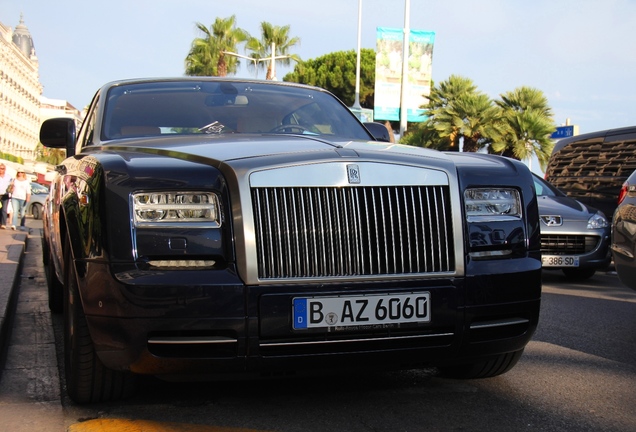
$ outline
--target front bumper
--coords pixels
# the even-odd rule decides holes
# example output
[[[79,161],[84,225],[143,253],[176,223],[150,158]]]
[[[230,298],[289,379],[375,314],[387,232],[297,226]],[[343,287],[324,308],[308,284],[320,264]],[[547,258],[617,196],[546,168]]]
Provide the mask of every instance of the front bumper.
[[[441,278],[417,280],[336,284],[246,286],[230,271],[168,272],[160,275],[143,272],[112,278],[106,264],[90,264],[80,283],[81,296],[95,348],[102,361],[108,368],[161,376],[194,375],[226,376],[230,374],[277,374],[304,371],[374,368],[405,368],[481,358],[522,349],[530,339],[538,323],[540,299],[540,262],[535,258],[506,260],[507,273],[501,273],[501,262],[468,264],[473,274],[463,278]],[[420,290],[429,292],[431,301],[431,323],[396,326],[385,328],[359,328],[336,331],[291,329],[291,303],[294,296],[351,295],[381,293],[416,292]]]
[[[579,263],[578,268],[584,269],[588,268],[601,269],[605,268],[610,265],[611,261],[610,244],[610,235],[609,229],[589,235],[561,234],[556,233],[542,234],[541,239],[542,245],[541,249],[544,256],[559,256],[578,257]],[[562,267],[550,265],[543,267],[548,270],[559,270],[563,268],[574,268],[572,267]],[[584,249],[582,248],[589,249],[584,252],[580,250]],[[592,246],[585,245],[590,243]]]

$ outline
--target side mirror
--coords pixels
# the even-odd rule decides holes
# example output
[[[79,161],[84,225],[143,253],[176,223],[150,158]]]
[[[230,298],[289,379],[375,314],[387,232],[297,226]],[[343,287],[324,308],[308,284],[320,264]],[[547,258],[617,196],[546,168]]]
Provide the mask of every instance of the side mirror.
[[[75,120],[68,118],[52,118],[44,121],[40,129],[40,141],[45,147],[54,148],[65,148],[68,156],[74,156],[76,140],[76,131]]]
[[[371,134],[375,139],[376,141],[387,142],[392,142],[390,133],[389,129],[383,124],[374,122],[365,122],[364,125]]]

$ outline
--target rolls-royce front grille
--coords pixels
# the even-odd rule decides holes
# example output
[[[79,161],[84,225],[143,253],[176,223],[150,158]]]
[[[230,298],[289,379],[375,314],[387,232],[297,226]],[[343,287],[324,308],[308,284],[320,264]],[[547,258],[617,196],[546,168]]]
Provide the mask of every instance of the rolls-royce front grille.
[[[454,271],[455,267],[449,188],[445,186],[402,186],[398,187],[291,187],[253,188],[252,193],[258,261],[258,273],[260,279],[325,277],[367,275],[373,276]]]
[[[601,239],[597,236],[571,235],[555,235],[541,235],[541,251],[543,254],[562,255],[577,255],[589,253],[596,249]]]

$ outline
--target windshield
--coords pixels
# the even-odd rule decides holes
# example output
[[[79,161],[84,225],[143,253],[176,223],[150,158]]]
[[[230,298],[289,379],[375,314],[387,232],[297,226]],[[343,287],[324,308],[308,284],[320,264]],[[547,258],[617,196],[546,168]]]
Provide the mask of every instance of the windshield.
[[[183,80],[129,84],[114,87],[108,92],[101,138],[105,140],[136,136],[149,136],[169,134],[278,134],[282,133],[323,136],[329,139],[370,140],[370,136],[349,110],[330,94],[312,89],[268,83],[223,81],[195,81]]]
[[[557,189],[544,180],[535,175],[534,178],[534,183],[537,196],[546,196],[550,197],[563,196],[563,194]]]
[[[42,185],[35,183],[31,183],[31,190],[32,194],[48,194],[49,191],[48,188]]]

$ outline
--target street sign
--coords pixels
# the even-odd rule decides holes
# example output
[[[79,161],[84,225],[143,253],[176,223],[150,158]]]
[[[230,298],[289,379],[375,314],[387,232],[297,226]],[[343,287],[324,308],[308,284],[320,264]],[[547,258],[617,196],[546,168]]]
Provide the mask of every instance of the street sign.
[[[552,139],[559,139],[564,138],[571,137],[575,135],[575,125],[570,125],[566,126],[558,126],[555,131],[551,136]]]

